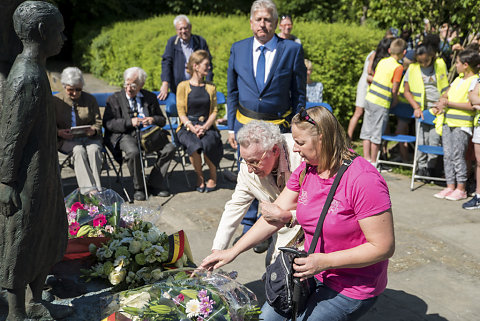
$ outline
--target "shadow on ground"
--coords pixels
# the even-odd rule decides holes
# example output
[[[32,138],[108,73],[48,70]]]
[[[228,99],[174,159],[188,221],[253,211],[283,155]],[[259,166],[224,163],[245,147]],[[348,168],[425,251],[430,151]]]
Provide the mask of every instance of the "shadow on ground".
[[[379,297],[377,301],[370,311],[358,321],[448,321],[447,319],[437,314],[427,314],[428,306],[421,298],[403,291],[390,289],[386,289]],[[262,306],[266,299],[265,296],[264,285],[261,279],[244,285],[256,294],[260,306]]]

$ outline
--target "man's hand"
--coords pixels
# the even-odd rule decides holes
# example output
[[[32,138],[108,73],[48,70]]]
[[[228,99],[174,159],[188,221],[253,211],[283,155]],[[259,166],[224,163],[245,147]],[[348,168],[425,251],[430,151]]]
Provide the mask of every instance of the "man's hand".
[[[269,223],[274,225],[281,226],[289,222],[292,217],[292,213],[289,211],[281,209],[277,204],[262,201],[260,204],[260,211],[263,218]]]
[[[9,216],[13,215],[20,207],[21,203],[19,195],[15,188],[9,185],[0,182],[0,215]]]
[[[159,93],[157,97],[160,100],[165,100],[167,98],[168,94],[168,86],[169,88],[168,82],[163,82]]]
[[[236,140],[235,139],[235,134],[233,133],[229,133],[228,141],[230,145],[233,149],[237,149],[238,145]]]
[[[69,129],[58,129],[57,132],[57,136],[58,136],[63,139],[68,140],[69,140],[73,139],[73,135],[71,134],[71,130]]]
[[[153,124],[154,122],[154,118],[152,117],[146,117],[142,119],[142,123],[144,126],[148,126]]]
[[[137,117],[133,117],[135,118],[131,118],[132,126],[134,127],[138,127],[141,123],[142,125],[142,119],[141,119]]]

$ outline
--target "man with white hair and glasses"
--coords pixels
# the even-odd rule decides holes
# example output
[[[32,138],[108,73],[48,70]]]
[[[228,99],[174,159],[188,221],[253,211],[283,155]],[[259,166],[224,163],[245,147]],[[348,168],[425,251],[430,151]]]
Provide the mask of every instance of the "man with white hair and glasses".
[[[161,110],[156,96],[151,92],[143,89],[147,75],[145,71],[138,67],[132,67],[125,70],[124,75],[124,89],[115,93],[107,99],[103,122],[106,131],[104,140],[108,147],[117,153],[123,151],[127,160],[127,165],[132,176],[135,191],[134,200],[146,200],[142,171],[141,157],[136,134],[136,129],[152,125],[163,127],[167,121]],[[154,196],[168,197],[170,194],[164,182],[168,169],[169,161],[174,157],[175,146],[168,141],[167,132],[161,129],[163,146],[158,152],[158,157],[150,174],[147,185],[150,194]]]
[[[269,122],[253,120],[241,128],[237,134],[237,140],[240,147],[241,163],[236,186],[231,200],[226,203],[212,247],[212,251],[226,249],[235,231],[254,199],[265,202],[264,207],[274,201],[282,191],[291,174],[301,164],[301,158],[299,154],[293,152],[293,139],[290,133],[286,134],[281,134],[279,127]],[[278,211],[275,217],[264,217],[270,221],[275,221],[286,226],[277,232],[277,241],[272,243],[266,259],[267,266],[275,258],[274,249],[286,245],[295,237],[299,230],[299,226],[293,226],[296,211]]]

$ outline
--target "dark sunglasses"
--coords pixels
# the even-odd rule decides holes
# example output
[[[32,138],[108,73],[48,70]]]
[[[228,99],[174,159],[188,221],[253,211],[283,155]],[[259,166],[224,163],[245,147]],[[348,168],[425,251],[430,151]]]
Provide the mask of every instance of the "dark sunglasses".
[[[308,114],[305,108],[303,107],[302,107],[299,112],[299,119],[302,121],[306,121],[315,126],[317,125],[317,124]]]

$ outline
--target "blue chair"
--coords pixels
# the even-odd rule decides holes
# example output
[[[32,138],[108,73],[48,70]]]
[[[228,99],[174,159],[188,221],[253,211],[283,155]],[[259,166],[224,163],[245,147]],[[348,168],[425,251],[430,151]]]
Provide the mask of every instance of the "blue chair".
[[[410,119],[414,118],[413,109],[410,105],[406,104],[399,104],[390,110],[390,114],[401,118]],[[416,140],[416,136],[408,135],[401,135],[403,134],[396,135],[385,134],[381,136],[382,144],[387,142],[410,143],[414,144]],[[376,164],[378,168],[382,167],[379,165],[384,164],[409,167],[413,168],[413,163],[406,163],[393,161],[381,158],[383,152],[380,150],[377,156]]]
[[[308,109],[314,107],[320,106],[324,107],[329,110],[329,111],[333,113],[333,111],[332,107],[328,103],[322,102],[306,102],[306,109]]]
[[[225,95],[221,92],[217,91],[216,96],[217,94],[217,105],[221,105],[226,104],[226,99]],[[219,131],[229,130],[227,125],[223,125],[217,124],[216,126]],[[226,108],[225,109],[226,111]]]
[[[411,184],[410,188],[413,192],[414,188],[414,183],[416,179],[420,179],[440,181],[446,181],[445,178],[436,177],[428,176],[421,176],[416,174],[417,167],[417,163],[418,151],[427,154],[432,154],[440,156],[444,156],[443,148],[442,146],[420,145],[418,144],[418,140],[420,129],[421,123],[434,126],[434,121],[436,117],[435,115],[431,114],[429,110],[424,110],[423,113],[424,118],[418,120],[416,128],[416,134],[417,132],[416,138],[414,154],[414,160],[412,172]]]
[[[95,98],[96,99],[99,106],[100,107],[104,107],[106,106],[106,102],[109,96],[110,96],[114,93],[91,93]]]

